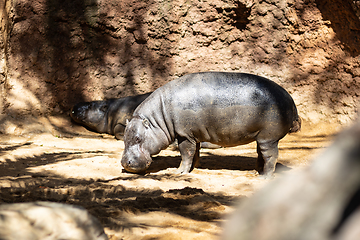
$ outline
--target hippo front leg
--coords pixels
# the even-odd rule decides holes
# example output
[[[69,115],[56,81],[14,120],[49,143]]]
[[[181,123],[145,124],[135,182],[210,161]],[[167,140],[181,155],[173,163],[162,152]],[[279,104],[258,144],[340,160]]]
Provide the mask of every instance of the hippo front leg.
[[[275,170],[276,163],[278,156],[278,141],[274,142],[273,141],[269,142],[264,142],[258,141],[257,144],[257,149],[258,157],[256,165],[256,170],[262,175],[266,178],[268,178],[272,176]]]
[[[125,129],[126,126],[121,124],[116,124],[114,128],[114,134],[116,139],[121,140],[122,140],[124,135]]]
[[[179,167],[176,172],[177,173],[181,174],[188,173],[193,170],[193,168],[197,166],[199,162],[199,157],[200,143],[194,143],[185,138],[178,138],[178,144],[182,160]]]

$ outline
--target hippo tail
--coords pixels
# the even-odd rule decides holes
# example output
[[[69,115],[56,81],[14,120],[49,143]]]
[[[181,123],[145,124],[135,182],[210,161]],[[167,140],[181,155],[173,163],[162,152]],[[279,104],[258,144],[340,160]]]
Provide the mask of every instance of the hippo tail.
[[[290,128],[289,133],[294,133],[300,131],[301,127],[301,118],[297,115],[295,120],[292,123],[291,130]]]

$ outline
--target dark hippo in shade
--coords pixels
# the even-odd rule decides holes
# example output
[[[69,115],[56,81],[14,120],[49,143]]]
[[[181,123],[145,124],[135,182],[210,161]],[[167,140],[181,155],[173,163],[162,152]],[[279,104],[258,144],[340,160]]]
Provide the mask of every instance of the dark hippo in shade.
[[[147,93],[139,95],[124,97],[125,98],[112,99],[100,101],[82,102],[75,105],[72,109],[70,113],[71,118],[76,122],[86,126],[90,129],[96,131],[100,133],[106,133],[114,135],[117,139],[121,139],[124,134],[125,127],[126,125],[126,121],[131,119],[134,111],[138,105],[146,99],[151,93]]]
[[[267,177],[273,175],[278,154],[278,141],[283,138],[286,134],[300,130],[301,124],[294,101],[287,91],[273,81],[254,75],[242,73],[210,72],[205,72],[186,75],[170,82],[159,88],[154,92],[136,108],[131,121],[127,125],[124,136],[125,148],[122,158],[121,163],[125,170],[134,173],[144,172],[152,162],[151,156],[157,154],[177,138],[182,159],[178,173],[189,173],[199,160],[199,154],[200,142],[208,142],[227,147],[247,144],[253,141],[257,141],[257,171]]]

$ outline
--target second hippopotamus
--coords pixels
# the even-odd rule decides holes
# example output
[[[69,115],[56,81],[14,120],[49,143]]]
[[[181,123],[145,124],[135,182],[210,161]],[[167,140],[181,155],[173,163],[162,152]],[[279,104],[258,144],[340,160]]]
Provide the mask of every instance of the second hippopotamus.
[[[90,129],[100,133],[107,133],[113,135],[115,135],[116,139],[121,139],[124,134],[126,123],[128,121],[132,118],[132,115],[137,106],[147,98],[151,93],[146,93],[144,94],[115,99],[110,99],[101,101],[81,102],[75,105],[71,110],[70,115],[72,119],[76,122],[86,126]]]
[[[121,163],[125,170],[134,173],[144,172],[150,165],[152,161],[151,156],[156,154],[177,139],[182,160],[177,172],[182,173],[189,173],[199,160],[199,154],[200,142],[208,142],[227,147],[247,144],[253,141],[257,141],[257,171],[267,177],[273,175],[278,155],[278,143],[287,133],[295,132],[300,129],[301,123],[296,107],[292,98],[286,90],[271,80],[259,76],[242,73],[218,72],[204,72],[186,75],[170,82],[157,89],[138,106],[134,112],[133,117],[126,127],[124,137],[125,147],[122,158]]]

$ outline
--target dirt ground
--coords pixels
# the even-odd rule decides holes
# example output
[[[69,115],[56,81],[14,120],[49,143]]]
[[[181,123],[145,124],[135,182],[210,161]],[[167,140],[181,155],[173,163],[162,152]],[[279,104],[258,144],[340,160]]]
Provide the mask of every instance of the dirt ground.
[[[124,173],[120,161],[124,145],[123,141],[117,141],[113,136],[91,132],[71,122],[68,117],[49,117],[40,119],[37,126],[21,126],[14,130],[17,135],[0,135],[0,202],[10,203],[43,200],[81,205],[99,219],[110,239],[218,239],[224,219],[233,209],[234,204],[251,195],[270,181],[259,178],[254,169],[257,155],[255,143],[231,148],[209,149],[201,149],[200,167],[185,175],[174,175],[170,172],[180,164],[180,152],[167,149],[156,156],[147,174],[143,175]],[[310,125],[303,122],[302,131],[285,137],[279,144],[280,153],[275,178],[307,166],[318,153],[330,143],[336,133],[340,131],[344,126],[325,124]],[[29,128],[43,126],[41,131],[30,131]]]

